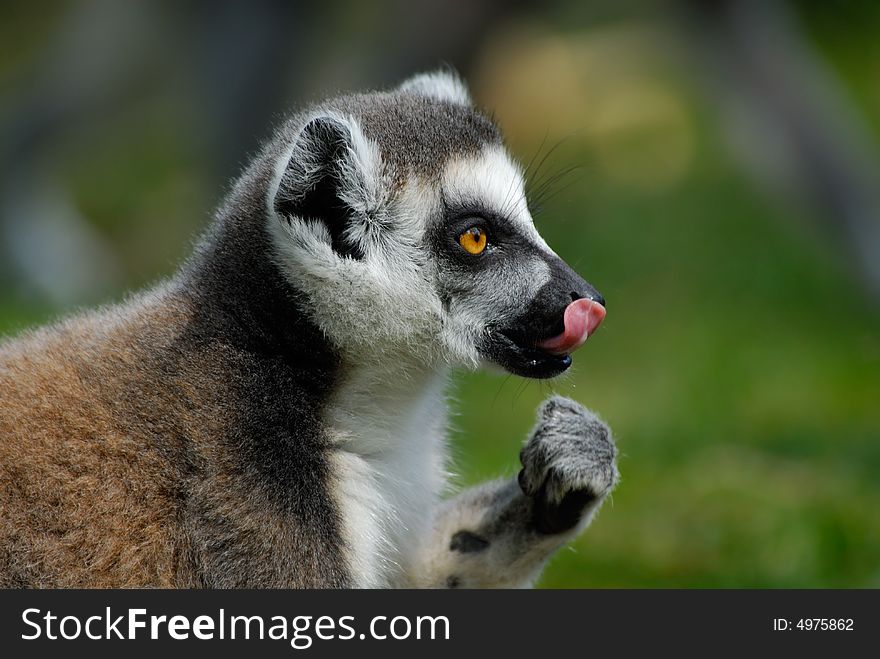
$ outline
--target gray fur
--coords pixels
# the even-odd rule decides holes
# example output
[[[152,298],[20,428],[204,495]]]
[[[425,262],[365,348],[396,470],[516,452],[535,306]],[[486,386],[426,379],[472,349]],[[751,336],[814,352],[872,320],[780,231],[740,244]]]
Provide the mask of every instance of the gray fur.
[[[473,155],[488,145],[501,143],[501,135],[496,125],[480,111],[472,107],[411,93],[396,92],[353,96],[329,102],[327,107],[357,116],[365,133],[376,141],[386,161],[400,174],[410,173],[427,177],[436,177],[450,157]]]
[[[286,121],[275,135],[273,152],[281,153],[276,147],[294,141],[311,117],[332,114],[356,118],[366,136],[375,141],[395,180],[411,175],[435,179],[450,158],[476,154],[488,145],[500,145],[502,141],[499,129],[487,116],[472,106],[436,98],[405,87],[395,90],[343,96],[328,100],[299,112]]]

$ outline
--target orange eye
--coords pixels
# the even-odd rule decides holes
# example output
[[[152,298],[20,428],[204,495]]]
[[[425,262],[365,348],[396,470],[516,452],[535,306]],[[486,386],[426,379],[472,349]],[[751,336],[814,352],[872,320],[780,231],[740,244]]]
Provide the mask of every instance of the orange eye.
[[[479,255],[485,250],[487,243],[487,234],[482,228],[476,227],[472,227],[463,232],[459,237],[459,244],[469,253],[475,255]]]

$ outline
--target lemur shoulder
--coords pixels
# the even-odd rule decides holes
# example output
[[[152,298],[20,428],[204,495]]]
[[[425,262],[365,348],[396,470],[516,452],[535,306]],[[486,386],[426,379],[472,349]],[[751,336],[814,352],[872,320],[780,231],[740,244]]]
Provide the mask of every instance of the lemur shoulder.
[[[488,483],[447,498],[446,385],[450,369],[491,364],[522,377],[549,378],[566,371],[576,350],[604,317],[604,299],[552,251],[532,225],[520,168],[509,158],[496,125],[473,106],[465,86],[451,73],[420,74],[394,90],[340,97],[312,107],[285,122],[239,178],[191,257],[170,280],[121,304],[81,314],[0,344],[0,587],[41,587],[483,587],[530,586],[551,554],[583,529],[617,481],[616,450],[606,425],[576,402],[555,396],[545,402],[521,454],[520,477]]]

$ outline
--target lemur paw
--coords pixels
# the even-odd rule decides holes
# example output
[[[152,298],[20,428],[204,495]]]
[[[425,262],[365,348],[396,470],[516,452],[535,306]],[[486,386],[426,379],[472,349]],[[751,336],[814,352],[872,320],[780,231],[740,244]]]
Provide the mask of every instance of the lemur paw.
[[[584,514],[611,491],[619,477],[616,465],[617,451],[609,429],[595,414],[576,402],[560,396],[553,396],[545,401],[538,410],[536,427],[519,455],[523,468],[519,475],[519,484],[524,493],[535,500],[535,526],[542,533],[560,533],[576,526]]]

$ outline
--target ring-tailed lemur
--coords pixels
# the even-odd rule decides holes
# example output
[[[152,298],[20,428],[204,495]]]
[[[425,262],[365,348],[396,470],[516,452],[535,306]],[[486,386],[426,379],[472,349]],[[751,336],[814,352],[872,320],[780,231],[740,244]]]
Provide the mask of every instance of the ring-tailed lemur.
[[[606,425],[579,404],[556,396],[545,402],[523,451],[519,479],[495,481],[442,501],[446,478],[444,386],[451,366],[490,363],[527,378],[557,376],[605,315],[603,298],[553,253],[532,225],[519,168],[509,159],[496,126],[473,107],[463,83],[450,73],[419,75],[393,91],[349,96],[328,101],[288,120],[240,177],[192,257],[170,281],[125,303],[68,319],[0,347],[0,586],[373,587],[395,586],[458,587],[530,585],[551,553],[581,530],[616,482],[615,448]]]

